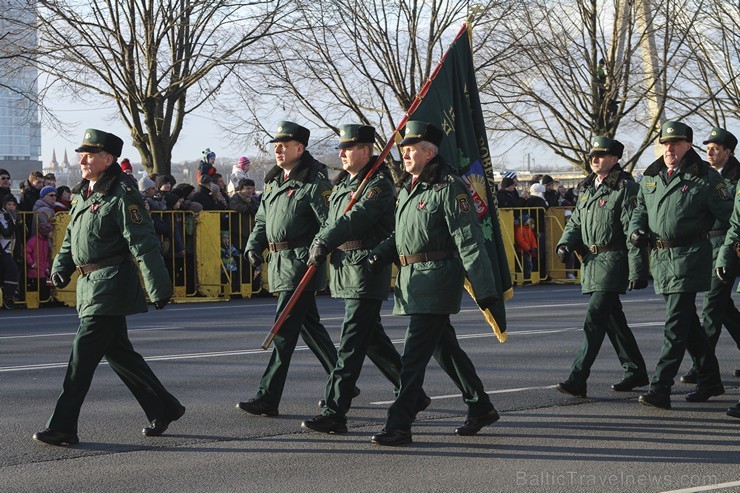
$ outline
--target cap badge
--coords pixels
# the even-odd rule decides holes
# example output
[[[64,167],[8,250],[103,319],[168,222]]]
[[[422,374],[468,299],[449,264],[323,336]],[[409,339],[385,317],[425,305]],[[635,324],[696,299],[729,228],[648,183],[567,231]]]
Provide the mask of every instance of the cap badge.
[[[666,133],[670,133],[669,134],[674,132],[674,128],[670,127],[666,129]]]

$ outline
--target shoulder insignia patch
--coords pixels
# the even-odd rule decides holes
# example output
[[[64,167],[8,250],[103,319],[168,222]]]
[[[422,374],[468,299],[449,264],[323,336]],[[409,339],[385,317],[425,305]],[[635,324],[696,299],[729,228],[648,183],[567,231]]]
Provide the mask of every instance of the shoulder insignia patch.
[[[458,206],[461,211],[466,213],[470,211],[470,205],[468,201],[468,195],[466,194],[460,194],[456,196],[456,200],[458,204]]]
[[[322,193],[322,197],[324,198],[325,204],[328,208],[329,206],[330,200],[331,190],[327,190],[323,192]]]
[[[720,199],[725,200],[729,200],[730,196],[724,183],[721,183],[716,186]]]
[[[136,224],[141,224],[143,221],[143,217],[139,209],[139,206],[135,204],[128,206],[128,209],[132,222]]]
[[[448,185],[447,181],[442,183],[438,183],[433,185],[433,190],[435,191],[439,191],[445,189]]]
[[[379,195],[381,190],[377,187],[371,187],[365,194],[365,199],[370,200],[376,199]]]

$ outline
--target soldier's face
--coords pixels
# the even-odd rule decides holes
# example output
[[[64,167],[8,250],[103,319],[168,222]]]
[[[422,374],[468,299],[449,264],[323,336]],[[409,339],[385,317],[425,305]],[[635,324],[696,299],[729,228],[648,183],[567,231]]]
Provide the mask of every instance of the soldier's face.
[[[106,169],[112,165],[114,159],[112,155],[104,151],[93,153],[83,152],[79,154],[81,171],[82,178],[92,181],[97,181]]]
[[[667,166],[671,168],[677,166],[692,146],[690,142],[683,140],[679,141],[670,141],[662,144],[664,152],[663,155],[664,161]]]
[[[288,141],[286,142],[278,142],[274,143],[274,152],[277,166],[287,171],[290,171],[299,159],[303,152],[303,145],[296,141]]]
[[[593,172],[600,177],[605,177],[614,166],[615,166],[619,159],[617,156],[612,155],[604,153],[596,153],[591,156],[591,167]]]
[[[417,178],[421,172],[429,161],[434,157],[434,150],[425,145],[424,142],[419,142],[414,144],[405,146],[403,148],[403,159],[405,171]]]
[[[342,162],[342,168],[353,176],[359,172],[369,160],[369,147],[360,145],[355,145],[350,147],[340,149],[339,156]]]
[[[722,168],[727,162],[732,152],[730,149],[720,144],[714,143],[708,143],[707,146],[707,160],[713,167],[718,168]]]

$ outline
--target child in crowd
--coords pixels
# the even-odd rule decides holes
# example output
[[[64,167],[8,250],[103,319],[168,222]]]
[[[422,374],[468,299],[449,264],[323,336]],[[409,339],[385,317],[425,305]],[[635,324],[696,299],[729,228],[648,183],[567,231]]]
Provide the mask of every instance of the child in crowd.
[[[50,222],[39,223],[38,230],[38,234],[28,239],[25,249],[25,256],[27,268],[28,291],[40,291],[40,299],[45,300],[49,297],[48,289],[46,280],[50,277],[51,261],[51,257],[50,252],[51,248],[49,235],[54,228]]]
[[[524,282],[531,282],[532,261],[532,257],[537,254],[537,239],[533,230],[532,220],[528,214],[522,214],[518,221],[515,219],[515,249],[521,262],[522,268],[524,275]]]

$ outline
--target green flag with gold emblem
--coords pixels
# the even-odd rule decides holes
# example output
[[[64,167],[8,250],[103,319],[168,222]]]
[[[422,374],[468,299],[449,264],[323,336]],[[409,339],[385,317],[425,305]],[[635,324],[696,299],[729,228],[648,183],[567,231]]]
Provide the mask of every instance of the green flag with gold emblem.
[[[445,136],[439,149],[440,154],[452,167],[456,168],[471,193],[483,231],[487,251],[493,266],[500,301],[484,314],[501,342],[506,341],[506,315],[504,302],[513,295],[512,283],[505,252],[495,199],[491,191],[495,189],[490,154],[477,85],[468,30],[464,29],[455,39],[432,77],[433,79],[417,109],[413,113],[413,119],[431,123],[444,130]],[[466,280],[466,288],[472,294],[470,286]]]

